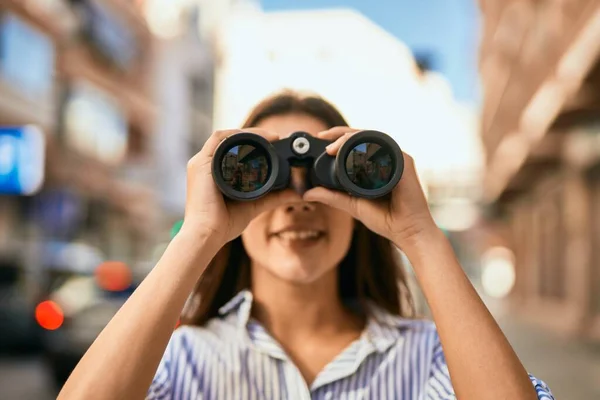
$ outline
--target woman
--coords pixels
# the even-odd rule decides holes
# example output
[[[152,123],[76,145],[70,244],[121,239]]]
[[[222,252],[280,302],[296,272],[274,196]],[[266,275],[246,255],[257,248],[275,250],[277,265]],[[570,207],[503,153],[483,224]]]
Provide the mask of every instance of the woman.
[[[340,398],[399,399],[553,399],[545,383],[529,376],[462,270],[450,246],[432,219],[411,158],[407,154],[404,176],[388,200],[369,201],[321,188],[305,188],[305,170],[294,170],[291,188],[249,203],[226,202],[211,178],[211,157],[221,140],[240,131],[217,131],[189,163],[187,201],[183,226],[158,263],[89,349],[59,394],[61,399],[113,398],[186,399],[336,399]],[[262,102],[249,117],[243,130],[257,133],[272,141],[299,130],[333,141],[327,150],[332,156],[356,130],[349,128],[338,111],[322,99],[285,93]],[[411,308],[406,282],[394,249],[394,244],[407,255],[429,303],[435,323],[405,317]],[[187,299],[183,326],[172,332]]]

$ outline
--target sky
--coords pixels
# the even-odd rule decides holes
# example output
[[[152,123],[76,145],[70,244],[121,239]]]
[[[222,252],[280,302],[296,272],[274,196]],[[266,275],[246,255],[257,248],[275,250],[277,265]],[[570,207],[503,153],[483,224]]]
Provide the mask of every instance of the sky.
[[[480,99],[477,70],[477,58],[479,19],[479,12],[476,0],[307,0],[261,0],[262,8],[267,11],[333,8],[350,8],[358,11],[401,40],[416,54],[426,54],[431,61],[432,69],[443,74],[450,81],[456,100],[477,105]]]

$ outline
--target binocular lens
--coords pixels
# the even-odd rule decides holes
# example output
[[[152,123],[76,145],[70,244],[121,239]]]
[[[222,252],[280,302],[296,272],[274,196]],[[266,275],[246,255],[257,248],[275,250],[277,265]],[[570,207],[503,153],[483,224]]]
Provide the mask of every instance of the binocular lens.
[[[295,168],[301,168],[306,171],[305,177],[306,188],[319,186],[342,191],[358,197],[374,199],[387,195],[398,183],[403,173],[404,161],[399,145],[389,136],[379,131],[365,130],[356,133],[342,144],[337,155],[329,155],[326,150],[331,141],[318,138],[301,131],[293,132],[289,137],[272,142],[257,134],[249,132],[239,132],[227,138],[216,148],[212,163],[212,172],[215,182],[223,194],[233,200],[250,201],[257,199],[272,191],[293,187],[300,192],[306,189],[298,187],[297,175],[293,173]]]
[[[246,193],[255,191],[263,187],[268,179],[270,171],[267,153],[260,147],[247,144],[232,146],[225,154],[221,163],[221,175],[225,184],[235,191]]]
[[[363,189],[370,190],[378,189],[383,187],[390,182],[394,170],[393,159],[390,150],[376,143],[367,143],[357,144],[353,149],[349,151],[345,164],[346,172],[352,183]]]

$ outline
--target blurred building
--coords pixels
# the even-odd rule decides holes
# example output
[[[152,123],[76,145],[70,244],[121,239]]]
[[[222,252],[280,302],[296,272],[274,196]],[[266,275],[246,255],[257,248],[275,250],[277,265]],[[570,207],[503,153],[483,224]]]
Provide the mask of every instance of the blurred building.
[[[105,0],[7,0],[0,5],[0,125],[36,125],[43,130],[46,141],[46,179],[40,191],[32,196],[0,196],[1,252],[9,252],[11,247],[24,258],[23,265],[34,275],[38,275],[44,266],[57,263],[64,268],[84,268],[77,263],[86,257],[59,257],[62,251],[75,243],[102,254],[104,258],[122,260],[131,264],[148,252],[147,245],[152,242],[153,226],[159,212],[152,188],[152,175],[149,168],[153,160],[151,141],[156,113],[150,85],[150,65],[153,55],[153,38],[136,2]]]
[[[163,15],[170,15],[166,11],[178,6],[168,0],[161,2],[155,1],[152,7],[148,3],[147,16],[157,37],[153,67],[154,71],[153,90],[158,108],[158,117],[155,129],[156,177],[157,192],[164,212],[164,222],[168,225],[182,218],[185,206],[186,190],[187,163],[201,148],[213,130],[214,76],[215,66],[214,39],[214,23],[226,9],[214,10],[215,6],[214,2],[188,2],[181,4],[172,20],[159,17]],[[205,15],[210,15],[212,19],[206,20]]]
[[[546,1],[479,0],[484,19],[480,66],[485,95],[481,126],[482,138],[487,156],[484,194],[495,222],[503,222],[506,242],[514,249],[516,260],[516,280],[512,298],[519,309],[530,318],[557,330],[594,337],[600,341],[600,108],[600,66],[598,56],[600,49],[600,3],[594,0]]]
[[[274,12],[263,12],[254,2],[244,2],[235,6],[220,30],[219,43],[219,67],[217,71],[217,95],[215,123],[218,128],[229,128],[239,126],[253,106],[267,95],[284,88],[288,88],[318,93],[335,103],[355,126],[366,126],[391,132],[398,127],[393,109],[406,108],[408,114],[411,107],[406,95],[417,90],[416,65],[409,49],[403,43],[361,14],[353,10],[342,9]],[[365,105],[371,105],[375,98],[383,105],[378,108],[372,107],[365,109]],[[373,66],[374,60],[380,60],[377,65]]]
[[[285,88],[289,88],[305,92],[315,92],[334,103],[343,113],[352,126],[384,131],[396,139],[402,149],[413,156],[423,177],[435,175],[436,185],[442,185],[443,179],[468,181],[465,185],[475,185],[473,178],[483,162],[475,123],[475,111],[456,103],[447,80],[434,72],[420,70],[411,51],[403,42],[357,11],[350,9],[334,9],[270,12],[265,12],[251,2],[246,2],[243,7],[235,6],[220,30],[216,84],[215,124],[220,130],[239,126],[254,105],[268,95]]]

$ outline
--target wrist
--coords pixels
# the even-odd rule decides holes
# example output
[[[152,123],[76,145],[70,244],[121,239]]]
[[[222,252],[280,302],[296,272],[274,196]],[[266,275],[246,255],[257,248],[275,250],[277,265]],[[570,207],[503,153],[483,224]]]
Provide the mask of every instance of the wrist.
[[[181,229],[172,240],[179,246],[181,246],[193,254],[195,253],[200,254],[207,255],[211,258],[225,245],[225,241],[220,238],[222,236],[213,231],[197,225],[184,223]]]
[[[220,237],[223,235],[211,228],[207,227],[205,223],[201,222],[197,222],[192,220],[185,219],[183,224],[180,230],[177,234],[177,236],[181,236],[196,240],[203,243],[216,246],[220,248],[224,245],[226,241]]]
[[[446,243],[447,243],[447,238],[439,227],[433,222],[427,224],[423,224],[419,229],[416,229],[408,235],[404,235],[397,238],[393,241],[396,246],[401,249],[412,262],[425,254],[429,253],[434,248],[438,248]]]
[[[187,282],[193,285],[201,275],[222,247],[219,242],[213,239],[207,232],[188,229],[189,228],[182,228],[169,243],[166,249],[153,269],[152,273],[161,275],[163,280],[168,277],[177,277],[176,281],[183,285],[181,282]],[[192,290],[192,288],[184,285],[180,288],[185,291]]]

